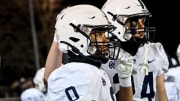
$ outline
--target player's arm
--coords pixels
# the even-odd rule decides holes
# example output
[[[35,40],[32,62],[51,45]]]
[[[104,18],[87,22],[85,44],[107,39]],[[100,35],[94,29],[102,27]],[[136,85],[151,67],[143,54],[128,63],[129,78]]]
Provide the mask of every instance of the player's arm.
[[[117,94],[117,101],[133,101],[133,95],[131,82],[131,78],[134,61],[133,63],[133,58],[131,55],[130,57],[120,58],[116,60],[115,66],[117,70],[119,77],[120,86],[120,90]]]
[[[45,71],[44,78],[47,82],[47,80],[52,71],[60,66],[61,66],[62,62],[62,54],[60,50],[58,48],[58,43],[55,39],[55,37],[52,43],[47,57],[45,65]]]
[[[157,90],[156,95],[155,97],[156,101],[168,101],[168,99],[165,88],[164,81],[164,74],[162,74],[156,78],[156,82],[157,82],[156,86]]]
[[[117,93],[116,98],[117,96],[117,101],[133,101],[133,96],[132,87],[131,86],[129,87],[121,87],[120,85],[120,91]]]

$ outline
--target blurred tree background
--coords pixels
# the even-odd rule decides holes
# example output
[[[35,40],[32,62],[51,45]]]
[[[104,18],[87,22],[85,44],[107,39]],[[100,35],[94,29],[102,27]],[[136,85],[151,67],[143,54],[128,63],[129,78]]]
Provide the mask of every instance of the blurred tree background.
[[[100,7],[107,0],[103,0],[100,2],[96,3],[96,0],[92,0],[88,1],[84,0],[8,0],[10,1],[5,0],[1,0],[0,3],[0,18],[1,16],[0,25],[0,86],[10,87],[11,86],[13,82],[18,81],[23,77],[24,78],[32,78],[38,68],[44,67],[47,55],[50,48],[51,43],[53,39],[54,31],[54,27],[56,19],[57,14],[65,7],[69,5],[72,5],[80,3],[84,3],[93,4]],[[35,26],[35,31],[36,37],[32,36],[33,31],[31,27],[31,15],[30,11],[33,10],[33,14]],[[34,40],[37,40],[37,46],[39,67],[35,67],[38,65],[37,64],[35,53]],[[32,4],[32,8],[30,8],[30,4]],[[37,39],[32,39],[35,38]]]
[[[1,16],[0,25],[0,55],[1,59],[0,74],[0,84],[3,85],[7,85],[11,84],[14,80],[17,80],[22,77],[32,77],[36,71],[36,68],[34,48],[30,19],[30,15],[29,2],[28,0],[1,0],[0,3],[0,18]],[[45,64],[46,57],[52,40],[53,39],[54,27],[56,16],[60,11],[62,7],[61,4],[61,0],[32,0],[33,7],[32,9],[34,13],[35,25],[38,46],[39,60],[40,67],[37,68],[39,68],[43,67]]]
[[[33,40],[30,19],[30,12],[29,5],[30,7],[29,1],[31,0],[12,0],[8,1],[4,0],[0,0],[0,14],[1,18],[0,25],[0,54],[1,58],[0,77],[0,84],[9,84],[13,81],[20,78],[21,77],[32,77],[34,74],[37,68],[36,67],[34,52]],[[98,3],[97,4],[95,0],[89,0],[91,1],[85,0],[32,0],[32,1],[35,23],[35,27],[37,39],[40,68],[44,66],[45,62],[50,46],[53,39],[54,31],[54,26],[56,19],[57,14],[65,7],[69,5],[72,5],[80,3],[85,3],[92,4],[96,6],[101,7],[102,5],[106,0],[102,0]]]

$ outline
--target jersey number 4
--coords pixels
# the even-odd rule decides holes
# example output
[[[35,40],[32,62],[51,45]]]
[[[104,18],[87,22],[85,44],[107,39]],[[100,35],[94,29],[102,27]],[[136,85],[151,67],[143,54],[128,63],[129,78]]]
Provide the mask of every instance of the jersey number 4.
[[[150,73],[146,76],[145,77],[143,81],[143,84],[141,92],[141,98],[148,98],[148,101],[152,101],[152,99],[155,95],[154,89],[152,88],[154,88],[153,85],[153,73],[152,72],[148,72]],[[132,83],[133,93],[134,95],[136,91],[135,90],[135,86],[137,85],[134,84],[134,80],[132,75]],[[150,90],[149,91],[151,92],[147,93],[147,91],[148,87]]]

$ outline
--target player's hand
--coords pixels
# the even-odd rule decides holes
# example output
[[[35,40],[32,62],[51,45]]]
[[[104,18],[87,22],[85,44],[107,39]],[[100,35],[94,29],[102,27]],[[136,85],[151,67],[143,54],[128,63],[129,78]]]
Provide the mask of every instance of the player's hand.
[[[116,60],[115,67],[117,70],[119,77],[119,78],[124,79],[130,77],[132,73],[134,61],[133,63],[133,57],[131,56],[129,57],[123,57],[119,59]]]
[[[118,59],[117,60],[115,63],[115,67],[118,73],[120,84],[120,86],[125,87],[130,87],[132,83],[131,82],[131,77],[133,68],[134,60],[133,62],[133,57],[131,56],[129,57],[122,57]]]

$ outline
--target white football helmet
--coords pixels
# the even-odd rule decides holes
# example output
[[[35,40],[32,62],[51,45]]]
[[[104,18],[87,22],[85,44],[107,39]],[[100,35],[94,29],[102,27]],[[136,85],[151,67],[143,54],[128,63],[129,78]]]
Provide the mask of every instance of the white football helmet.
[[[57,19],[55,26],[56,32],[55,32],[57,39],[59,43],[59,48],[62,52],[66,52],[68,50],[72,51],[75,54],[82,54],[85,56],[89,56],[95,53],[97,49],[97,47],[96,46],[92,48],[93,47],[90,48],[91,41],[89,37],[91,31],[98,30],[102,30],[108,32],[108,31],[112,31],[114,28],[114,26],[110,24],[108,20],[103,11],[102,11],[98,8],[92,5],[84,4],[80,4],[82,5],[77,5],[69,7],[60,12],[62,13],[58,14]]]
[[[134,31],[138,31],[139,30],[137,29],[127,29],[125,25],[125,23],[129,18],[138,17],[151,17],[151,15],[150,13],[144,4],[141,0],[107,0],[107,2],[103,5],[102,9],[105,13],[111,23],[117,27],[117,28],[114,32],[114,33],[120,41],[124,42],[127,41],[136,41],[132,36]],[[141,30],[142,30],[147,33],[145,33],[145,39],[148,40],[149,40],[149,30],[154,31],[155,29],[151,27],[145,27],[145,29],[138,29]]]
[[[43,92],[46,92],[46,88],[44,80],[44,74],[45,68],[41,68],[39,69],[38,69],[33,79],[34,84],[37,85],[38,85],[38,89]]]
[[[177,56],[179,64],[180,62],[180,44],[179,44],[176,51]]]

